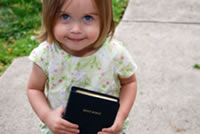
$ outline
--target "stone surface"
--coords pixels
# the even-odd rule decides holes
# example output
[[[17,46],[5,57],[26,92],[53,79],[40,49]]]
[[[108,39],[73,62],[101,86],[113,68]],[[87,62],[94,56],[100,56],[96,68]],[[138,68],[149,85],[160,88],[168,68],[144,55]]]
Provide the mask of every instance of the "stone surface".
[[[24,58],[19,58],[15,60],[3,75],[0,79],[0,105],[1,103],[0,110],[0,134],[38,134],[40,133],[38,119],[32,109],[28,101],[26,94],[26,86],[31,69],[31,62],[26,58],[28,57],[22,57]]]
[[[196,23],[200,24],[200,13],[199,15],[200,9],[200,1],[196,0],[149,0],[131,0],[128,8],[126,13],[124,17],[124,20],[131,20],[149,22],[165,22],[184,23]]]
[[[123,40],[138,65],[137,77],[138,79],[138,94],[131,115],[131,122],[129,132],[128,134],[138,133],[139,134],[175,134],[180,132],[187,134],[196,134],[200,129],[200,122],[199,124],[200,116],[200,70],[194,69],[193,65],[200,62],[200,47],[199,43],[200,27],[195,25],[153,24],[126,22],[122,22],[119,27],[120,27],[117,32],[116,37]]]

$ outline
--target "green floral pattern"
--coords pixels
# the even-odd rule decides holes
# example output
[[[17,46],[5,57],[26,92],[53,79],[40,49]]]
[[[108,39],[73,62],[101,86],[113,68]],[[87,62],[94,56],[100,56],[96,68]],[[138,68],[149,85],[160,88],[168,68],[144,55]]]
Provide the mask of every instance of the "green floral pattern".
[[[33,50],[29,57],[29,59],[40,66],[43,70],[48,78],[46,89],[46,95],[52,109],[55,109],[61,106],[66,105],[68,98],[69,93],[72,86],[76,86],[85,88],[103,93],[110,94],[110,95],[119,96],[120,89],[120,85],[119,78],[127,78],[134,74],[137,68],[135,63],[132,59],[130,55],[121,42],[114,40],[107,40],[97,52],[89,56],[83,57],[79,57],[73,56],[67,53],[56,44],[51,44],[51,45],[46,42],[41,43],[37,48]],[[50,133],[47,127],[43,124],[40,125],[44,134]]]

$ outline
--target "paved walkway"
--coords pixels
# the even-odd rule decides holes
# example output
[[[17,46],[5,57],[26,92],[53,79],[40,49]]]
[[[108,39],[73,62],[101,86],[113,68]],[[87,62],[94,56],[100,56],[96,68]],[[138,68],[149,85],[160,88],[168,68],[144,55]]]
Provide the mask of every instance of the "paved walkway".
[[[126,43],[128,48],[138,65],[137,78],[138,76],[139,89],[136,101],[131,113],[131,122],[128,134],[198,134],[200,130],[200,71],[191,67],[196,63],[200,63],[200,1],[196,0],[172,0],[168,1],[164,0],[131,0],[122,22],[120,24],[116,31],[116,37],[120,39]],[[31,68],[31,64],[27,57],[16,59],[0,79],[0,134],[39,134],[37,119],[30,106],[26,97],[26,84]]]

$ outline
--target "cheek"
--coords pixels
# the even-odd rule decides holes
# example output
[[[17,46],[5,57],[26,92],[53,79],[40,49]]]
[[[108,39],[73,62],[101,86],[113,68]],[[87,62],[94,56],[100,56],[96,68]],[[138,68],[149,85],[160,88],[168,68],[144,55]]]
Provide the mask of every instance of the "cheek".
[[[54,28],[54,30],[53,30],[55,38],[57,39],[61,38],[64,34],[65,28],[64,27],[60,25],[56,25]]]
[[[97,39],[99,37],[100,33],[100,28],[91,28],[88,33],[89,33],[89,36],[94,39],[96,38]]]

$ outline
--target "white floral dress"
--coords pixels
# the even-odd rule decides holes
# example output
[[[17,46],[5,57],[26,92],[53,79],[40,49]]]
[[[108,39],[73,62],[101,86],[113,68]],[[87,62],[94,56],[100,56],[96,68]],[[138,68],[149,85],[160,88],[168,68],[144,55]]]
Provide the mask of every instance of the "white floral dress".
[[[67,102],[69,93],[72,86],[82,87],[88,89],[115,96],[119,96],[120,89],[120,85],[119,78],[127,78],[134,74],[137,67],[135,63],[132,59],[130,55],[121,42],[113,39],[111,41],[107,39],[104,43],[101,48],[100,48],[93,54],[89,56],[83,57],[79,57],[71,55],[67,53],[59,46],[55,44],[49,44],[46,42],[41,43],[38,47],[33,50],[29,57],[29,59],[41,67],[41,68],[45,73],[48,79],[45,89],[46,96],[49,102],[52,109],[55,109],[61,106],[65,106]],[[41,122],[41,129],[44,134],[51,134],[51,132],[46,125]],[[127,121],[124,126],[126,129],[127,125]]]

